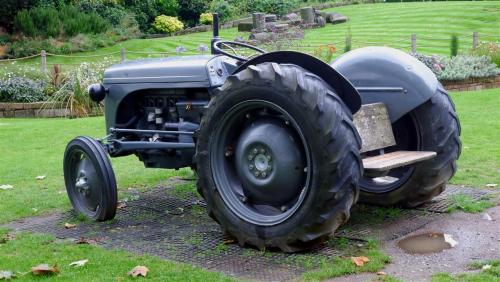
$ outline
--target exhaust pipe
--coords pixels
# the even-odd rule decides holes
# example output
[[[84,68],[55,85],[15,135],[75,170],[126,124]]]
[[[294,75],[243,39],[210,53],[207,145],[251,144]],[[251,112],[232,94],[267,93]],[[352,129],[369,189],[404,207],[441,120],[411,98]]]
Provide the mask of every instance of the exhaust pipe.
[[[219,36],[219,17],[218,13],[213,13],[213,37],[211,40],[211,54],[216,55],[219,53],[213,48],[215,42],[222,40],[221,39]]]

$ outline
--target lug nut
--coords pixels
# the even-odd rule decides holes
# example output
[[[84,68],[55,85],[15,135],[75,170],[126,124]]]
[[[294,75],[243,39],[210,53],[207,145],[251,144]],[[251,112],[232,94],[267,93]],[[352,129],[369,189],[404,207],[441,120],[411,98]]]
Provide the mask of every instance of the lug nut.
[[[250,164],[249,167],[250,170],[253,170],[254,169],[254,165]]]
[[[267,171],[270,171],[268,172],[272,171],[272,167],[269,165],[267,169]]]
[[[248,155],[248,160],[252,160],[253,159],[253,155]]]
[[[271,159],[271,155],[266,155],[267,160],[270,161]]]
[[[256,177],[259,177],[260,173],[257,171],[255,171],[254,174]]]
[[[257,154],[258,153],[258,149],[256,148],[254,148],[253,151],[254,154]]]
[[[265,178],[267,176],[266,172],[263,172],[262,171],[261,176]]]

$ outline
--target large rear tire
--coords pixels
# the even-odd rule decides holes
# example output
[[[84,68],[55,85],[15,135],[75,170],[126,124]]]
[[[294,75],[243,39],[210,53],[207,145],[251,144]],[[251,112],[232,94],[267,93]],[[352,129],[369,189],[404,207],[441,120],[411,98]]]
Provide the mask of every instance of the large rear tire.
[[[393,124],[393,130],[397,145],[386,150],[386,152],[401,150],[420,151],[434,151],[438,155],[434,158],[414,165],[391,170],[388,175],[395,181],[384,181],[384,178],[377,178],[363,177],[360,183],[360,201],[362,202],[385,206],[392,205],[415,207],[430,200],[444,191],[448,181],[456,171],[456,161],[459,157],[461,152],[460,131],[460,125],[453,102],[444,88],[440,85],[436,93],[426,102]]]
[[[196,159],[198,175],[198,191],[206,199],[209,215],[221,225],[223,231],[233,235],[241,245],[249,244],[261,248],[278,248],[289,253],[305,249],[329,235],[349,218],[351,207],[358,197],[358,183],[362,170],[359,152],[361,141],[353,124],[350,111],[328,85],[320,78],[294,65],[266,63],[255,66],[251,66],[230,77],[212,99],[202,120],[198,134]]]

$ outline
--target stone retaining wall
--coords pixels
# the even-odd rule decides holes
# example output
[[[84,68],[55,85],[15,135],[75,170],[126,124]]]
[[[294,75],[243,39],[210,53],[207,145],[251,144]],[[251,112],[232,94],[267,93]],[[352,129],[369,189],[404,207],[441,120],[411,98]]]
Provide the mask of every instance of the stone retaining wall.
[[[70,113],[68,109],[65,109],[59,105],[54,103],[38,102],[33,103],[0,103],[0,118],[4,117],[7,118],[18,118],[41,117],[64,117],[69,116]]]
[[[465,80],[457,81],[441,81],[446,90],[451,91],[469,91],[485,89],[494,88],[500,88],[500,74],[499,76],[488,78],[473,78]]]

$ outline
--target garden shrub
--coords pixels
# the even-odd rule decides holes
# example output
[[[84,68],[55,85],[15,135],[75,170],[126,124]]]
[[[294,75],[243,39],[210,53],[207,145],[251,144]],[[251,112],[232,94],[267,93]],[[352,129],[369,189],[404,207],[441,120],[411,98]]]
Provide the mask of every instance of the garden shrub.
[[[13,42],[8,50],[10,57],[24,57],[40,53],[41,50],[45,50],[50,53],[59,54],[67,54],[82,51],[94,50],[98,48],[110,46],[114,44],[115,42],[125,40],[129,38],[128,36],[122,36],[113,29],[105,34],[99,34],[95,35],[91,34],[79,34],[74,37],[66,39],[57,39],[51,38],[47,39],[43,39],[21,38]]]
[[[187,26],[194,26],[198,22],[200,14],[208,10],[210,2],[209,0],[178,0],[179,8],[179,13],[178,11],[179,16],[182,20]]]
[[[482,78],[494,76],[500,74],[500,69],[498,69],[496,65],[492,63],[490,58],[485,56],[481,56],[479,57],[463,55],[459,55],[445,61],[443,70],[439,73],[438,78],[444,80],[459,80],[471,78]]]
[[[219,17],[222,22],[226,21],[234,17],[235,15],[235,11],[228,1],[222,0],[214,0],[210,5],[210,10],[211,12],[215,12],[219,14]]]
[[[14,20],[14,26],[16,31],[30,37],[35,37],[39,36],[44,37],[73,36],[80,33],[87,34],[96,34],[104,32],[108,26],[107,22],[95,13],[86,14],[80,11],[74,6],[64,6],[59,9],[52,7],[36,7],[30,10],[23,10],[18,13]]]
[[[75,5],[79,10],[83,12],[88,14],[93,13],[97,14],[110,23],[114,26],[118,26],[123,18],[128,15],[127,10],[123,7],[112,2],[108,2],[92,0],[79,0]]]
[[[28,78],[17,76],[13,76],[5,80],[0,80],[0,102],[37,102],[45,100],[46,96],[44,91],[45,87],[45,82],[41,80],[33,80]]]
[[[170,34],[174,33],[183,29],[184,27],[183,23],[180,21],[175,17],[168,16],[164,15],[161,15],[157,17],[156,16],[153,26],[157,31],[164,33]]]
[[[423,63],[431,70],[436,74],[440,74],[444,66],[444,59],[441,57],[437,55],[426,55],[418,53],[412,53],[411,55],[413,56]]]
[[[213,22],[213,18],[212,13],[208,12],[206,13],[202,13],[199,20],[201,24],[207,25],[211,25]]]
[[[58,90],[53,95],[48,98],[48,102],[55,102],[51,105],[60,104],[66,105],[66,107],[70,112],[71,116],[76,116],[80,117],[84,116],[88,116],[92,114],[92,110],[96,103],[92,101],[87,93],[87,89],[91,84],[101,82],[104,70],[110,63],[105,60],[100,63],[83,63],[74,69],[65,74],[65,79],[61,83]]]
[[[141,31],[145,31],[149,30],[156,17],[163,14],[169,16],[176,16],[178,11],[179,7],[176,0],[123,0],[123,6],[127,8],[131,12],[135,14],[135,18],[139,25]]]
[[[472,78],[483,78],[495,76],[500,74],[500,69],[493,63],[492,63],[490,58],[486,56],[475,56],[459,55],[452,58],[447,58],[434,55],[411,54],[422,62],[435,73],[439,80],[462,80]]]
[[[498,68],[499,66],[500,68],[500,44],[495,42],[482,42],[480,45],[471,51],[472,55],[479,56],[487,56],[491,58],[492,62],[496,64]]]

